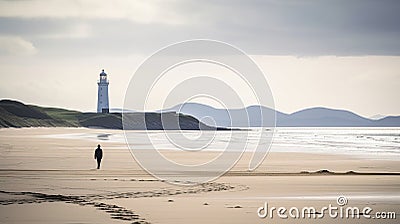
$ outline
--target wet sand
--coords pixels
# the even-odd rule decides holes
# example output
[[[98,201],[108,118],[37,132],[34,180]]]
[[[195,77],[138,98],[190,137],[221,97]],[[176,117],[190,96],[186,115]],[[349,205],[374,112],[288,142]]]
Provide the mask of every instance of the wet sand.
[[[114,133],[119,131],[87,129],[36,128],[34,129],[0,129],[0,223],[398,223],[398,219],[383,220],[369,219],[331,219],[327,217],[321,220],[305,219],[281,219],[277,217],[262,219],[257,216],[257,209],[267,201],[269,205],[278,207],[307,206],[323,207],[329,204],[337,205],[336,198],[342,195],[347,197],[349,206],[369,206],[375,211],[393,211],[400,217],[400,166],[398,160],[381,160],[365,159],[341,155],[301,153],[270,153],[262,165],[254,172],[247,172],[247,165],[251,154],[245,154],[231,172],[211,183],[185,187],[166,183],[155,178],[142,171],[132,157],[124,144],[99,140],[106,152],[101,171],[94,169],[96,164],[93,158],[93,152],[98,140],[48,138],[42,136],[47,135],[69,133]],[[182,161],[193,161],[193,157],[181,152],[165,151],[167,155]],[[198,159],[199,160],[214,156],[212,151]]]

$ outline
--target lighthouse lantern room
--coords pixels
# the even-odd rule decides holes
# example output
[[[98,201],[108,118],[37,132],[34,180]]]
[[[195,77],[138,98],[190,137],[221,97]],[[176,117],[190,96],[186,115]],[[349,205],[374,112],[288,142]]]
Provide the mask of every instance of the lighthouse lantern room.
[[[104,68],[100,74],[100,78],[98,82],[98,98],[97,109],[97,113],[109,113],[109,106],[108,87],[109,83],[107,79],[107,75],[104,71]]]

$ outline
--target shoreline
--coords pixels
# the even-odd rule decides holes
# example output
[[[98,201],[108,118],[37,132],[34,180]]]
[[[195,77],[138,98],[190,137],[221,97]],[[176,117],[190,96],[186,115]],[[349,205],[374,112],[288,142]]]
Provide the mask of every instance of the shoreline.
[[[279,153],[277,152],[292,153],[321,154],[356,157],[359,159],[378,160],[395,160],[400,161],[400,152],[397,148],[400,143],[396,137],[398,135],[400,138],[400,128],[357,128],[344,128],[343,130],[339,128],[312,128],[304,127],[302,128],[278,128],[275,133],[269,153]],[[15,136],[19,134],[30,133],[38,138],[51,139],[55,141],[74,141],[87,142],[88,145],[97,143],[104,144],[113,149],[123,149],[128,150],[122,130],[102,129],[76,128],[17,128],[6,130],[0,128],[0,133],[11,133]],[[387,131],[394,130],[396,134],[392,136],[394,142],[391,142],[392,146],[383,145],[374,147],[376,142],[382,142],[380,139],[368,144],[363,143],[370,141],[368,135],[366,140],[361,139],[356,142],[339,142],[332,146],[327,143],[310,142],[310,146],[301,142],[298,144],[289,142],[285,143],[281,142],[290,137],[291,132],[298,132],[302,133],[306,130],[305,136],[309,135],[313,135],[312,130],[320,130],[323,134],[328,131],[335,130],[340,130],[348,132],[352,130],[359,130],[352,135],[359,136],[363,136],[363,129],[367,132],[373,130],[383,130]],[[218,145],[206,150],[213,152],[223,152],[224,145]],[[140,137],[144,137],[145,133],[160,134],[160,131],[149,130],[151,131],[135,131]],[[179,149],[171,148],[155,143],[157,148],[163,148],[162,151],[179,151]],[[343,144],[350,144],[349,148],[343,147]],[[197,133],[197,131],[187,131],[187,133]],[[234,152],[237,152],[237,149],[230,149]],[[144,144],[144,148],[151,147]],[[158,138],[164,138],[161,134]],[[283,135],[279,139],[277,135]],[[252,153],[250,150],[244,153]],[[322,134],[321,138],[326,138]],[[392,140],[382,140],[390,142]],[[307,139],[302,140],[307,142]],[[173,133],[176,131],[169,131]],[[372,136],[376,134],[372,133]]]

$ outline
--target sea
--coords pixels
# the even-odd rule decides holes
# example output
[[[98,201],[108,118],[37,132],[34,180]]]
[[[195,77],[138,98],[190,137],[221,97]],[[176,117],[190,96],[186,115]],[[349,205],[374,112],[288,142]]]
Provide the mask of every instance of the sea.
[[[74,133],[51,135],[45,137],[69,139],[77,139],[82,138],[92,140],[96,142],[112,142],[124,144],[127,143],[131,148],[142,149],[149,149],[153,148],[167,150],[202,150],[207,151],[242,150],[251,151],[261,146],[267,151],[274,152],[289,152],[331,154],[352,155],[358,157],[380,159],[400,160],[400,128],[381,128],[373,127],[369,128],[349,127],[344,128],[332,127],[297,127],[295,128],[276,128],[273,130],[267,130],[259,128],[249,130],[237,131],[156,131],[112,131],[104,129],[100,129],[95,132],[86,132],[83,128],[81,133]]]

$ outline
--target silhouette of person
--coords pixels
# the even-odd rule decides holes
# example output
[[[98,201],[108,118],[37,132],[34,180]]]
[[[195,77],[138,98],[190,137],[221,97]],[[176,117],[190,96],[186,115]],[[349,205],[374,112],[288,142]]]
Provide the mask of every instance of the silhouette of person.
[[[103,152],[100,145],[99,143],[95,151],[94,158],[95,159],[97,160],[97,169],[100,169],[100,166],[103,155]]]

